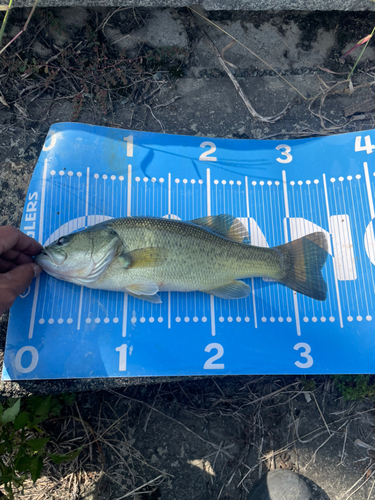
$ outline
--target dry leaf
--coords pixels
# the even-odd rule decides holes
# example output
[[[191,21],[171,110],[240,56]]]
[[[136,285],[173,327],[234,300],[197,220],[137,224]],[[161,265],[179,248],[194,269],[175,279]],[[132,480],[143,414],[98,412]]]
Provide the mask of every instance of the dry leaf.
[[[10,107],[6,101],[2,93],[1,92],[0,90],[0,103],[9,108],[10,108]]]
[[[348,73],[346,72],[341,72],[343,73],[336,72],[324,67],[322,67],[318,65],[316,66],[323,71],[330,73],[330,74],[345,75]]]
[[[22,106],[17,103],[14,104],[14,105],[23,116],[26,117],[28,116],[27,112]]]

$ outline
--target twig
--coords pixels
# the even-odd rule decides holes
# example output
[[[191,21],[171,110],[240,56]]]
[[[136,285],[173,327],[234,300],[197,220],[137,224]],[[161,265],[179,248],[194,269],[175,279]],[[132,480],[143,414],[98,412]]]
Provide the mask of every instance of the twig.
[[[165,79],[163,82],[159,82],[162,84],[160,85],[158,85],[156,89],[155,89],[149,94],[143,98],[139,101],[139,104],[142,103],[147,100],[153,96],[162,89],[162,88],[167,81]]]
[[[317,66],[318,68],[325,72],[327,72],[331,74],[342,75],[346,75],[347,73],[348,72],[339,73],[331,70],[327,68],[322,67],[318,65]]]
[[[230,66],[230,67],[237,68],[234,64],[231,63],[224,59],[224,52],[232,47],[237,43],[235,42],[237,41],[233,40],[223,48],[220,54],[221,54],[222,57],[226,64]]]
[[[155,478],[129,492],[123,496],[121,497],[116,498],[115,500],[121,500],[130,496],[135,495],[133,494],[145,487],[153,483],[159,479],[162,478],[164,479],[167,476],[161,475],[160,475]]]
[[[127,10],[131,8],[132,7],[118,7],[117,9],[112,12],[109,13],[98,27],[96,30],[96,31],[103,30],[103,34],[105,35],[104,30],[105,27],[108,22],[112,16],[124,10]],[[128,36],[127,34],[126,36]]]
[[[75,400],[75,404],[78,415],[86,434],[89,443],[89,452],[90,460],[91,462],[93,457],[92,454],[92,445],[90,442],[90,437],[85,424],[82,418],[77,402]]]
[[[128,464],[126,458],[122,456],[122,455],[117,449],[114,445],[107,440],[102,440],[105,444],[111,448],[123,463],[125,463],[128,467]],[[139,457],[135,456],[135,458],[148,467],[160,473],[161,471],[166,477],[167,475],[173,477],[173,475],[171,474],[160,470],[148,463],[144,460],[141,460]]]
[[[317,432],[317,434],[313,435],[311,438],[307,439],[302,439],[299,435],[299,418],[295,420],[294,419],[295,433],[297,437],[297,440],[293,441],[293,443],[298,440],[300,443],[305,444],[310,442],[314,440],[318,437],[324,434],[325,434],[326,430],[320,430],[325,428],[323,426],[311,432],[304,436],[302,437],[306,437],[309,436],[315,432]]]
[[[344,464],[345,450],[347,438],[348,432],[348,425],[345,430],[344,436],[343,449],[342,447],[341,459],[339,465],[342,464]]]
[[[258,467],[258,462],[257,464],[253,466],[253,467],[248,470],[239,483],[238,482],[237,488],[239,488],[243,482],[244,482],[248,475],[252,472]]]
[[[120,395],[121,397],[129,400],[143,405],[150,409],[152,409],[157,413],[179,425],[185,429],[188,432],[192,434],[200,440],[205,443],[217,450],[218,450],[232,460],[234,459],[234,456],[230,453],[226,451],[218,445],[209,441],[205,439],[181,422],[161,411],[156,408],[152,408],[153,407],[147,403],[132,397],[125,395]],[[247,464],[240,460],[240,464],[246,468],[251,469]],[[109,390],[109,392],[119,395],[115,390]]]
[[[293,386],[298,385],[301,383],[299,382],[294,382],[277,390],[272,392],[272,393],[266,395],[258,398],[243,405],[242,406],[241,408],[244,407],[251,405],[265,400],[271,398],[276,395]]]
[[[225,396],[225,395],[223,391],[216,381],[214,377],[212,377],[211,381],[212,379],[212,381],[216,386],[219,391],[222,395],[224,398]]]
[[[375,110],[375,104],[372,98],[358,103],[354,103],[344,108],[344,111],[345,117],[353,116],[356,113],[370,113]]]
[[[167,106],[173,103],[177,100],[183,98],[180,96],[175,96],[175,97],[171,99],[171,100],[164,103],[163,103],[153,106],[154,109]]]
[[[365,481],[356,489],[350,493],[350,495],[345,498],[345,500],[349,500],[353,495],[363,487],[370,478],[374,475],[375,471],[373,471]],[[360,478],[350,489],[345,492],[345,495],[349,493],[366,475],[368,472],[373,466],[370,466],[366,471]]]
[[[158,123],[160,125],[161,129],[162,132],[165,133],[165,129],[163,123],[157,118],[153,112],[152,108],[146,103],[144,103],[144,107],[145,105],[148,109],[149,107],[150,112],[153,117]]]
[[[146,418],[146,420],[144,426],[144,432],[146,432],[148,423],[153,409],[155,405],[157,399],[159,395],[160,389],[162,384],[159,384],[158,390],[153,402],[152,407],[152,408],[149,412]]]
[[[263,465],[262,464],[262,456],[261,458],[263,447],[264,439],[263,435],[261,438],[260,445],[258,451],[258,457],[259,465],[258,476],[259,480],[261,478]]]
[[[111,45],[112,45],[119,42],[124,39],[128,37],[130,35],[128,34],[127,34],[123,36],[111,43]]]
[[[2,7],[1,10],[5,10],[6,12],[4,17],[2,23],[0,30],[0,45],[1,47],[2,40],[7,22],[9,13],[13,0],[10,0],[9,5],[7,6],[0,6]]]
[[[274,123],[278,121],[286,115],[291,106],[291,102],[279,113],[273,116],[268,117],[264,117],[257,112],[253,107],[247,97],[244,93],[237,80],[232,73],[228,68],[225,62],[217,48],[211,39],[202,26],[201,26],[196,22],[194,16],[193,18],[196,24],[202,32],[212,47],[222,67],[227,74],[231,80],[237,91],[251,115],[256,119],[264,123]]]
[[[283,131],[272,134],[265,136],[260,137],[261,140],[269,139],[272,138],[280,136],[280,135],[284,137],[291,136],[302,137],[306,137],[306,136],[310,138],[315,135],[320,136],[325,136],[330,134],[326,131],[317,131],[307,128],[304,130],[299,131],[301,132],[291,131]]]
[[[307,98],[287,80],[269,64],[264,60],[245,45],[243,44],[237,39],[212,21],[207,18],[192,8],[188,7],[190,10],[201,17],[231,38],[235,41],[241,46],[273,71],[301,96],[303,99],[307,100]]]
[[[370,500],[371,495],[375,484],[375,480],[374,480],[370,491],[368,496],[367,500]]]
[[[6,45],[0,51],[0,55],[26,30],[33,14],[36,8],[38,1],[39,0],[35,0],[32,8],[26,21],[24,26],[18,34]],[[7,15],[9,11],[9,9],[6,14]],[[4,28],[5,30],[5,25]]]
[[[369,445],[361,440],[357,438],[354,442],[355,445],[362,447],[369,450],[375,450],[375,448],[373,446]]]
[[[319,412],[322,419],[327,430],[329,435],[331,435],[331,432],[329,428],[321,410],[318,403],[315,395],[313,391],[312,393],[311,393],[313,397]]]
[[[338,82],[328,89],[325,90],[313,98],[312,99],[308,107],[311,114],[316,117],[320,119],[321,126],[324,130],[331,131],[343,128],[348,123],[347,119],[343,125],[337,125],[331,120],[325,116],[322,115],[322,108],[326,98],[330,93],[333,93],[333,89],[339,85],[348,82],[344,81]],[[317,113],[312,110],[312,106],[318,97],[320,97],[320,101],[319,112]],[[332,127],[326,127],[324,120],[325,120],[335,126]]]
[[[315,451],[311,459],[306,465],[304,468],[306,471],[306,469],[311,462],[315,463],[316,456],[318,451],[337,433],[340,429],[346,425],[350,421],[347,421],[339,427],[335,433],[331,433],[328,429],[329,435],[329,436]]]

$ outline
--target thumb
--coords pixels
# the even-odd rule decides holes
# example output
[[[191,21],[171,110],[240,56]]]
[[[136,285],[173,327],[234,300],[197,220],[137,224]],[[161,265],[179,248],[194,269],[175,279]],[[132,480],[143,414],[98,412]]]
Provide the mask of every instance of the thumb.
[[[41,267],[34,263],[26,263],[18,266],[6,273],[0,274],[0,314],[1,314],[12,305],[16,298],[25,291],[35,277],[39,275],[42,271]]]

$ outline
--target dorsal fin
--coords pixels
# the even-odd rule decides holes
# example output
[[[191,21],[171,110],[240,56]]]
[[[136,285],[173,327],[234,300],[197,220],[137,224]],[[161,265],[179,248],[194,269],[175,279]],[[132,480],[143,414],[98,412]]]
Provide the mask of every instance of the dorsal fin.
[[[228,214],[222,214],[215,216],[208,216],[190,221],[192,223],[205,228],[219,235],[236,242],[243,243],[250,243],[250,237],[248,232],[240,220]]]

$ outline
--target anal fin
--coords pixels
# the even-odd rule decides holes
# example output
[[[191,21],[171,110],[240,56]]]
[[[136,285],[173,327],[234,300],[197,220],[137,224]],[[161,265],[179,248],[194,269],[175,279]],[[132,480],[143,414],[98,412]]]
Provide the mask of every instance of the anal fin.
[[[247,297],[250,294],[251,288],[250,286],[242,281],[238,281],[234,280],[232,282],[210,290],[201,290],[207,293],[213,295],[220,298],[227,299],[238,299]]]

